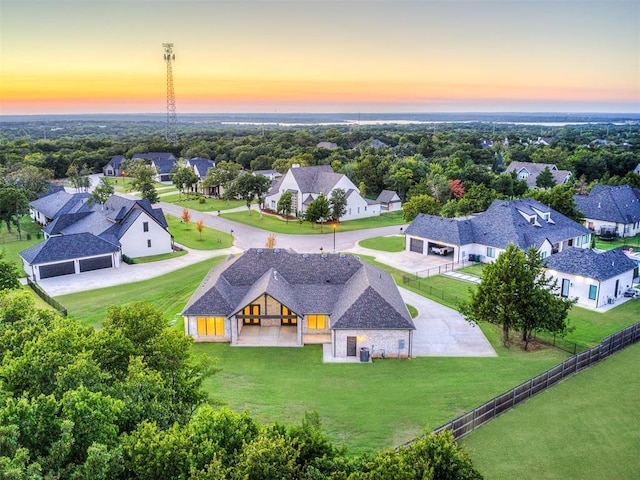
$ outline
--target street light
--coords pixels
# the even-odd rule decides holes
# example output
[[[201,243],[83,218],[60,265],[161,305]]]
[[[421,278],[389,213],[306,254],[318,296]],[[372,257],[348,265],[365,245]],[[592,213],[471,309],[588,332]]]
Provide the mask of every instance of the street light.
[[[337,252],[336,251],[336,235],[337,223],[333,223],[333,253]]]

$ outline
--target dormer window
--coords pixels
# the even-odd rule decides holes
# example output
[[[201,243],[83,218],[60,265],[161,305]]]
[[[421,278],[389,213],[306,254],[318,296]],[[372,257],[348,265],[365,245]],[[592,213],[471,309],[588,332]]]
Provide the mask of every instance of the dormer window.
[[[533,225],[535,225],[536,221],[535,220],[535,216],[531,216],[529,219],[529,223]]]

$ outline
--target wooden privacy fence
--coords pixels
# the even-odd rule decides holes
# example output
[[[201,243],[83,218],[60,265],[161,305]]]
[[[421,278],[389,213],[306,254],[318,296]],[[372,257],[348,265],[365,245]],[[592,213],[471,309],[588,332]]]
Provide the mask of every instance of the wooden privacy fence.
[[[27,283],[37,295],[54,308],[65,317],[68,313],[66,308],[56,300],[49,296],[38,284],[34,282],[27,276]]]
[[[504,393],[495,397],[482,405],[435,429],[436,434],[444,430],[450,430],[457,441],[500,414],[522,403],[534,395],[554,385],[563,379],[602,360],[612,354],[640,340],[640,322],[636,323],[605,338],[599,345],[574,355],[556,366]],[[411,446],[412,440],[401,446]]]

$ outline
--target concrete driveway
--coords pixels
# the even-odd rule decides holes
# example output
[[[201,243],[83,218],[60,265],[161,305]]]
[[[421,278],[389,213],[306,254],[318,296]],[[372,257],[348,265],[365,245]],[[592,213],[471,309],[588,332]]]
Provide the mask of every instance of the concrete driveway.
[[[399,288],[400,292],[406,303],[415,307],[418,311],[418,316],[413,320],[416,327],[413,338],[413,357],[439,356],[472,357],[495,357],[497,354],[478,326],[469,323],[456,311],[403,288]]]

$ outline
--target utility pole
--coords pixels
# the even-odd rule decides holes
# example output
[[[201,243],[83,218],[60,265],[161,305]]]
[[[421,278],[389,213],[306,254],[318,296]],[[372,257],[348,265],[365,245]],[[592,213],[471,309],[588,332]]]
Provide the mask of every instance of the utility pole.
[[[163,43],[164,53],[164,59],[166,63],[167,87],[167,108],[166,139],[168,143],[175,145],[178,143],[177,132],[177,123],[175,98],[172,69],[172,62],[175,61],[175,54],[173,54],[173,43]]]

